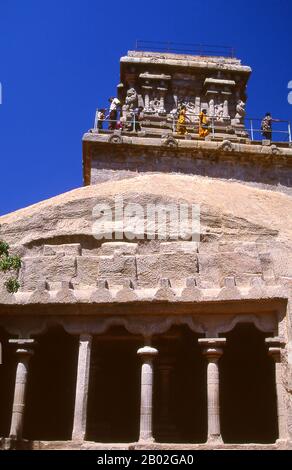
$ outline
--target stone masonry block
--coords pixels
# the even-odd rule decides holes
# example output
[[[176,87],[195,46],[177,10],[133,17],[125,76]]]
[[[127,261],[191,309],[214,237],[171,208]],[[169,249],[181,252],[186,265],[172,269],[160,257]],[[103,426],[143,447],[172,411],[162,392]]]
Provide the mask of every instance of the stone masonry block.
[[[247,252],[223,252],[215,254],[212,253],[208,254],[198,254],[199,264],[199,273],[202,287],[209,288],[219,286],[223,286],[225,277],[234,276],[237,280],[240,279],[240,285],[244,285],[251,275],[260,274],[262,273],[261,263],[258,255]]]
[[[175,253],[165,253],[161,254],[160,259],[160,269],[161,277],[165,277],[170,279],[173,284],[180,284],[184,286],[186,278],[194,276],[198,271],[198,267],[197,254],[193,253],[173,252]]]
[[[116,254],[113,256],[99,256],[99,278],[108,280],[110,284],[118,285],[122,285],[125,277],[130,279],[135,280],[137,276],[136,267],[136,261],[134,256],[120,256]]]
[[[76,276],[76,258],[72,256],[55,255],[51,257],[43,257],[43,270],[44,278],[49,281],[71,281],[72,278]]]
[[[81,256],[76,258],[77,260],[77,276],[75,284],[88,285],[94,285],[95,287],[97,281],[99,269],[99,256]]]
[[[138,285],[142,287],[155,287],[158,285],[160,277],[161,277],[160,272],[160,254],[154,254],[152,255],[138,255],[136,258],[137,265],[137,269]]]
[[[32,291],[36,289],[38,284],[41,279],[45,279],[43,271],[43,257],[27,257],[22,259],[22,265],[19,276],[21,287],[22,290],[27,291]]]
[[[137,243],[117,242],[107,242],[102,244],[101,249],[101,254],[104,255],[113,255],[116,251],[118,254],[125,255],[134,255],[137,251],[138,244]]]
[[[81,245],[78,243],[74,244],[70,244],[54,245],[44,245],[43,252],[44,256],[51,256],[59,254],[70,256],[79,256],[81,253]]]

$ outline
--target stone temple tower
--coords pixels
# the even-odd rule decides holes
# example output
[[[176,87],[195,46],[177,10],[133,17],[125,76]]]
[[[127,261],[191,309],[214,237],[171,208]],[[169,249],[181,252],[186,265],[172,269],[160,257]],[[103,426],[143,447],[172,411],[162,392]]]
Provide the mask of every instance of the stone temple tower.
[[[83,137],[83,187],[0,218],[1,238],[10,244],[11,252],[21,256],[22,264],[19,274],[20,290],[10,295],[4,287],[5,273],[0,282],[0,339],[3,351],[3,363],[0,367],[0,444],[2,448],[197,449],[292,449],[292,342],[291,315],[292,277],[291,172],[292,150],[289,143],[253,137],[245,120],[246,90],[251,69],[232,57],[210,56],[132,51],[120,60],[121,72],[117,93],[120,104],[120,115],[110,130],[106,121],[89,130]],[[200,113],[206,109],[208,132],[200,137]],[[178,122],[182,108],[185,112],[182,132]]]

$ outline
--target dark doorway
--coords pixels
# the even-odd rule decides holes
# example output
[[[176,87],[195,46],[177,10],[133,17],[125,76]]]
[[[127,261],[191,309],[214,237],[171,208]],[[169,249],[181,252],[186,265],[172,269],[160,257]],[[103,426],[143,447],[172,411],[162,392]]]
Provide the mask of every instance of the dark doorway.
[[[155,361],[154,388],[154,437],[159,442],[196,442],[206,442],[207,431],[206,373],[206,364],[197,340],[199,336],[192,332],[186,327],[176,327],[171,328],[167,333],[157,338],[153,343],[160,353]]]
[[[139,433],[140,380],[140,374],[141,362],[137,354],[137,349],[143,345],[142,339],[130,334],[123,328],[116,327],[109,330],[107,334],[98,336],[93,340],[90,376],[87,421],[87,440],[98,442],[132,442],[137,441]]]
[[[33,440],[70,440],[72,434],[77,367],[78,351],[78,337],[67,334],[61,327],[57,327],[51,329],[45,334],[38,337],[35,352],[31,359],[28,383],[27,398],[27,403],[24,424],[24,437]]]
[[[0,329],[0,341],[2,348],[2,364],[0,364],[0,437],[8,437],[9,435],[11,420],[14,391],[16,368],[17,358],[15,352],[17,348],[9,344],[8,340],[13,337],[7,333],[2,329]]]
[[[233,331],[225,335],[227,340],[223,355],[220,361],[220,388],[221,422],[222,436],[224,441],[230,443],[273,443],[277,438],[277,421],[275,375],[275,367],[272,359],[268,355],[264,337],[272,335],[262,333],[252,324],[238,324]]]

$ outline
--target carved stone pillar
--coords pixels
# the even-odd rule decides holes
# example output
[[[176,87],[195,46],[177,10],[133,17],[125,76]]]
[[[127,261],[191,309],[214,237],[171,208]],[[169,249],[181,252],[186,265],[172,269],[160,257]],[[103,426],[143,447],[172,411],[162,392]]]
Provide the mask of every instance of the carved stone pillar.
[[[153,359],[157,356],[158,352],[155,348],[148,346],[138,349],[137,354],[142,358],[141,379],[141,394],[140,417],[140,426],[139,441],[146,441],[150,442],[154,441],[153,434],[153,405],[152,407],[153,399]]]
[[[228,100],[224,100],[223,107],[223,118],[229,118],[229,113]]]
[[[209,113],[208,113],[210,117],[214,117],[215,115],[215,108],[214,99],[212,99],[214,98],[210,99],[209,104]]]
[[[163,87],[158,87],[157,90],[159,91],[160,95],[160,101],[159,112],[160,114],[164,114],[166,113],[165,106],[165,97],[167,90],[167,88]]]
[[[74,420],[73,425],[72,440],[84,440],[86,436],[87,416],[88,388],[89,390],[90,363],[92,344],[92,335],[80,334],[79,345],[78,366],[77,370],[76,393],[75,397]]]
[[[195,119],[198,120],[199,120],[199,115],[201,110],[200,108],[201,104],[201,100],[200,97],[196,97],[195,100]]]
[[[144,110],[142,111],[146,112],[146,113],[151,111],[150,108],[150,95],[152,88],[152,86],[147,86],[146,85],[142,86],[142,90],[143,89],[145,94],[144,95]]]
[[[286,440],[288,437],[287,414],[285,403],[285,391],[283,386],[282,375],[281,355],[281,351],[285,344],[281,339],[276,337],[266,338],[266,343],[268,346],[268,352],[271,357],[275,362],[275,378],[276,388],[277,406],[278,428],[278,440]]]
[[[222,347],[226,344],[226,338],[199,338],[199,343],[203,348],[203,353],[208,361],[207,368],[207,396],[208,418],[208,433],[207,442],[214,443],[222,443],[222,440],[220,426],[220,414],[219,391],[219,360],[223,353]]]
[[[24,414],[26,401],[27,379],[28,379],[29,363],[30,359],[33,354],[32,346],[35,344],[35,340],[31,339],[12,339],[8,342],[16,346],[17,361],[16,376],[14,394],[10,432],[10,438],[20,440],[22,437]]]

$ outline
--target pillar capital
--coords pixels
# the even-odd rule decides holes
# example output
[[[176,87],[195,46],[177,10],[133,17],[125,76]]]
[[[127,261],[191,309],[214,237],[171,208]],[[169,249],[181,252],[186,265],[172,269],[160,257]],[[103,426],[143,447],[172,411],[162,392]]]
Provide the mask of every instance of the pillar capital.
[[[158,350],[150,346],[145,346],[143,347],[138,349],[137,354],[144,360],[153,360],[158,354]]]
[[[9,344],[13,345],[16,349],[16,353],[20,360],[25,358],[29,359],[34,353],[33,348],[37,343],[34,339],[9,339]]]
[[[199,345],[203,347],[203,353],[206,357],[209,362],[213,362],[219,360],[223,353],[223,347],[226,343],[226,338],[199,338],[198,341]]]
[[[281,354],[282,350],[285,346],[285,341],[282,339],[284,338],[276,337],[265,338],[265,343],[267,344],[268,348],[268,354],[273,358],[275,362],[281,362]]]

